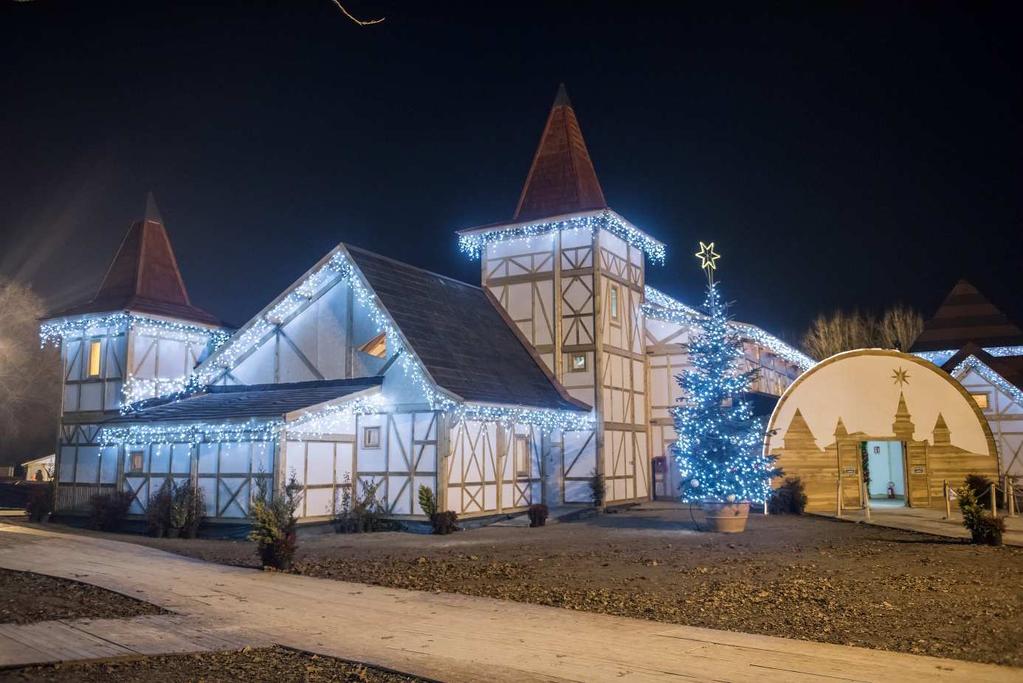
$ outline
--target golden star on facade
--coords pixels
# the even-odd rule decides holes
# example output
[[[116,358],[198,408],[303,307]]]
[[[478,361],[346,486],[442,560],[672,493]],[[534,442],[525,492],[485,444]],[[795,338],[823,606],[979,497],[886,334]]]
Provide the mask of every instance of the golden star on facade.
[[[899,368],[893,371],[893,375],[891,377],[894,383],[900,385],[900,388],[903,385],[908,385],[910,376],[908,375],[908,371],[904,369],[900,366]]]
[[[720,255],[714,252],[715,243],[713,242],[706,244],[700,241],[700,251],[694,254],[701,260],[701,268],[707,271],[712,270],[716,270],[716,260],[720,258]]]

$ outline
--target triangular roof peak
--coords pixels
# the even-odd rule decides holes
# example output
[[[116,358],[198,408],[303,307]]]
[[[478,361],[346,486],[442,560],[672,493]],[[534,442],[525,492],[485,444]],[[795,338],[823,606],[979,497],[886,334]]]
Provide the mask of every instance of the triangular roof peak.
[[[960,279],[946,297],[933,316],[926,322],[922,331],[911,348],[911,352],[921,352],[959,349],[972,341],[982,347],[990,347],[1023,345],[1023,330],[1011,321],[974,286],[965,279]]]
[[[515,212],[513,220],[523,221],[608,207],[565,87],[561,83],[551,109]]]
[[[214,325],[220,324],[215,316],[191,304],[170,240],[151,192],[147,197],[145,218],[131,224],[109,266],[96,295],[88,302],[54,314],[53,318],[87,313],[126,310]]]

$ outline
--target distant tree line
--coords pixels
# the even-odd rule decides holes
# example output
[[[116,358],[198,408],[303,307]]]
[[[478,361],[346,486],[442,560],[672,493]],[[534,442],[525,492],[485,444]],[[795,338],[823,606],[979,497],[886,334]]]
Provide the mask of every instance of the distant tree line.
[[[919,312],[905,305],[899,304],[889,308],[879,315],[854,310],[850,312],[839,310],[818,316],[812,323],[802,339],[804,350],[815,359],[820,360],[840,352],[861,348],[885,348],[907,351],[923,329],[924,321]]]
[[[12,280],[0,278],[0,463],[15,464],[52,452],[55,447],[60,406],[60,380],[61,366],[58,353],[54,348],[39,349],[39,320],[45,313],[43,302],[30,288]]]

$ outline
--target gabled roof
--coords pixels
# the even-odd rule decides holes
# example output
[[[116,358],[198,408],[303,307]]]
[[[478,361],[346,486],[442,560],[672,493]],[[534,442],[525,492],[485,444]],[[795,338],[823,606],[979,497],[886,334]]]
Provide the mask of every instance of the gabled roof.
[[[923,330],[910,349],[913,353],[959,349],[971,342],[983,347],[990,347],[1023,345],[1023,330],[1011,321],[967,280],[960,280],[955,286],[932,317],[926,322]]]
[[[1023,392],[1023,357],[997,357],[993,356],[975,343],[968,343],[958,351],[941,366],[943,370],[951,374],[954,369],[962,362],[972,356],[986,365],[1008,382]]]
[[[589,406],[573,398],[547,373],[511,321],[506,320],[484,291],[480,288],[363,250],[345,245],[350,256],[433,379],[440,387],[468,401],[517,405],[546,409],[589,410]]]
[[[383,380],[382,376],[365,378],[254,385],[209,386],[200,394],[177,400],[163,401],[132,413],[110,419],[106,423],[213,420],[239,418],[263,418],[282,417],[288,413],[380,386]]]
[[[581,132],[578,121],[562,83],[552,106],[514,215],[513,221],[524,221],[595,209],[607,208],[607,204]]]
[[[146,218],[131,225],[109,267],[97,293],[91,300],[51,314],[52,318],[91,313],[126,310],[218,326],[220,322],[215,316],[191,304],[166,230],[151,196],[147,200]]]

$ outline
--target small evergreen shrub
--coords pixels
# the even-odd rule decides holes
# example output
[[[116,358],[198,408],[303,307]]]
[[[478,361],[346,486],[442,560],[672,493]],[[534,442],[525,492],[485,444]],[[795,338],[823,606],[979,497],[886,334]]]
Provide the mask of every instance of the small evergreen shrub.
[[[965,479],[964,486],[972,492],[978,504],[984,509],[989,510],[991,509],[989,488],[992,484],[991,480],[983,475],[973,474],[968,474]],[[1001,508],[1004,504],[1000,497],[996,495],[996,505]]]
[[[377,498],[377,492],[382,482],[370,483],[363,483],[361,496],[357,495],[353,497],[353,486],[350,475],[346,472],[344,476],[344,485],[339,508],[334,520],[335,528],[338,533],[365,533],[391,530],[393,526],[385,517],[387,513],[385,506]]]
[[[437,513],[437,506],[436,499],[432,490],[427,485],[420,485],[418,491],[418,500],[423,513],[430,517]]]
[[[179,523],[180,535],[185,538],[196,538],[200,527],[205,516],[205,502],[202,488],[188,484],[178,486],[174,496],[175,522]]]
[[[457,523],[457,514],[453,511],[439,511],[430,516],[433,534],[442,535],[446,535],[459,530]]]
[[[598,510],[603,508],[606,494],[606,487],[604,475],[596,470],[594,470],[591,475],[589,482],[592,503]]]
[[[28,494],[25,505],[29,520],[33,522],[41,522],[46,521],[48,515],[53,512],[54,490],[52,483],[48,485],[38,485],[31,488]]]
[[[530,526],[532,528],[545,526],[549,513],[548,505],[542,504],[534,504],[529,507],[528,513],[530,521]]]
[[[257,550],[263,567],[286,571],[291,567],[297,547],[297,511],[302,499],[302,489],[292,472],[283,491],[275,495],[268,490],[268,481],[266,477],[259,477],[257,487],[257,493],[249,507],[253,525],[248,538],[257,544]]]
[[[95,529],[106,531],[115,531],[119,530],[128,513],[133,497],[131,493],[120,491],[110,493],[93,495],[89,500],[90,516],[90,526]]]
[[[963,516],[963,525],[971,532],[971,539],[974,544],[998,546],[1002,545],[1002,536],[1005,530],[1005,521],[985,511],[979,503],[973,489],[968,486],[963,486],[957,493],[959,507]]]
[[[768,510],[770,514],[786,514],[803,515],[807,501],[804,485],[799,477],[786,477],[781,485],[771,493],[768,503]]]
[[[423,511],[430,519],[432,528],[432,533],[440,535],[446,535],[458,530],[457,523],[457,514],[452,511],[438,511],[437,502],[433,491],[427,485],[420,485],[418,492],[418,498],[420,506]]]
[[[150,535],[158,538],[166,535],[172,525],[171,520],[173,503],[175,491],[175,486],[172,479],[166,479],[157,492],[150,499],[146,511],[147,529]]]

